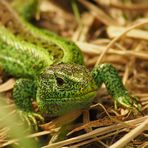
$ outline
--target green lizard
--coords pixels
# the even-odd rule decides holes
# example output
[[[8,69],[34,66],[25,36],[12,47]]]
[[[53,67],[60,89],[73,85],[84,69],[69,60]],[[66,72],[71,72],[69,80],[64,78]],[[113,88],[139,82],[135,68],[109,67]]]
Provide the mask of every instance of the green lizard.
[[[113,98],[117,106],[119,104],[125,107],[133,109],[134,108],[140,110],[140,105],[136,99],[131,97],[127,90],[122,83],[121,79],[118,75],[117,70],[110,64],[101,64],[96,66],[91,72],[84,66],[83,58],[82,54],[80,50],[74,43],[56,35],[56,34],[43,30],[37,28],[33,26],[26,21],[22,18],[16,13],[12,9],[4,0],[0,0],[0,66],[9,74],[19,78],[16,82],[13,92],[13,97],[18,108],[29,115],[35,117],[39,115],[33,112],[31,99],[35,99],[38,105],[39,109],[39,113],[44,113],[54,117],[60,116],[66,113],[79,109],[87,108],[92,102],[95,96],[97,91],[103,83],[105,84],[109,93]]]

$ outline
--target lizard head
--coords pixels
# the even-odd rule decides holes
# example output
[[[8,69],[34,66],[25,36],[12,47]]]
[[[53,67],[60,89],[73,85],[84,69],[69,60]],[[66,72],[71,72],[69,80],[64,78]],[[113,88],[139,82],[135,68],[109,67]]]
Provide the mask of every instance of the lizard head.
[[[96,91],[97,87],[91,75],[91,74],[84,66],[75,64],[59,64],[48,68],[43,71],[37,81],[38,88],[37,91],[37,96],[36,96],[40,111],[44,113],[48,114],[52,116],[59,116],[65,113],[75,110],[88,107],[91,103],[93,99],[96,94]]]

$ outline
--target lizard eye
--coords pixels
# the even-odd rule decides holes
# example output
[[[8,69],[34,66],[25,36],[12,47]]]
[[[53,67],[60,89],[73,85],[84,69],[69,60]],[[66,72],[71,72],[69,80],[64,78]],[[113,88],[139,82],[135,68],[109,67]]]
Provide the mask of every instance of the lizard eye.
[[[61,86],[64,84],[64,80],[61,78],[57,77],[56,80],[58,85]]]

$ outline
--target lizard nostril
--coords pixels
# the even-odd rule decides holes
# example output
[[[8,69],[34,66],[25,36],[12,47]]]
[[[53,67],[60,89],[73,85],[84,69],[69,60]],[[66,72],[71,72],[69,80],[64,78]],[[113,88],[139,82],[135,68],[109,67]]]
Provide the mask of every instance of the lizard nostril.
[[[64,80],[61,78],[57,77],[56,80],[58,85],[61,86],[64,84]]]

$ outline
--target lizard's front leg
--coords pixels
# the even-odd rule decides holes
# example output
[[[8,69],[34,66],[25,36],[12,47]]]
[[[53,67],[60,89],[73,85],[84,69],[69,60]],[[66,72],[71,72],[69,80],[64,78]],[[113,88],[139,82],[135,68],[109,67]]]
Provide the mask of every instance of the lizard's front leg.
[[[130,96],[128,91],[127,90],[124,86],[122,82],[122,80],[118,74],[117,70],[110,64],[100,64],[95,67],[92,72],[92,75],[97,85],[99,86],[103,83],[105,84],[107,89],[109,93],[113,98],[115,101],[115,105],[116,109],[118,104],[125,106],[127,108],[135,108],[139,111],[141,110],[141,106],[136,97],[132,97]]]
[[[18,81],[17,79],[15,86],[13,90],[13,97],[15,101],[15,103],[19,110],[19,114],[20,112],[27,121],[29,125],[30,124],[33,123],[35,125],[35,129],[37,129],[37,123],[36,119],[40,119],[38,120],[42,121],[44,120],[42,116],[37,113],[36,114],[33,110],[32,103],[31,99],[35,98],[36,92],[36,87],[33,80],[27,79],[19,79]]]

